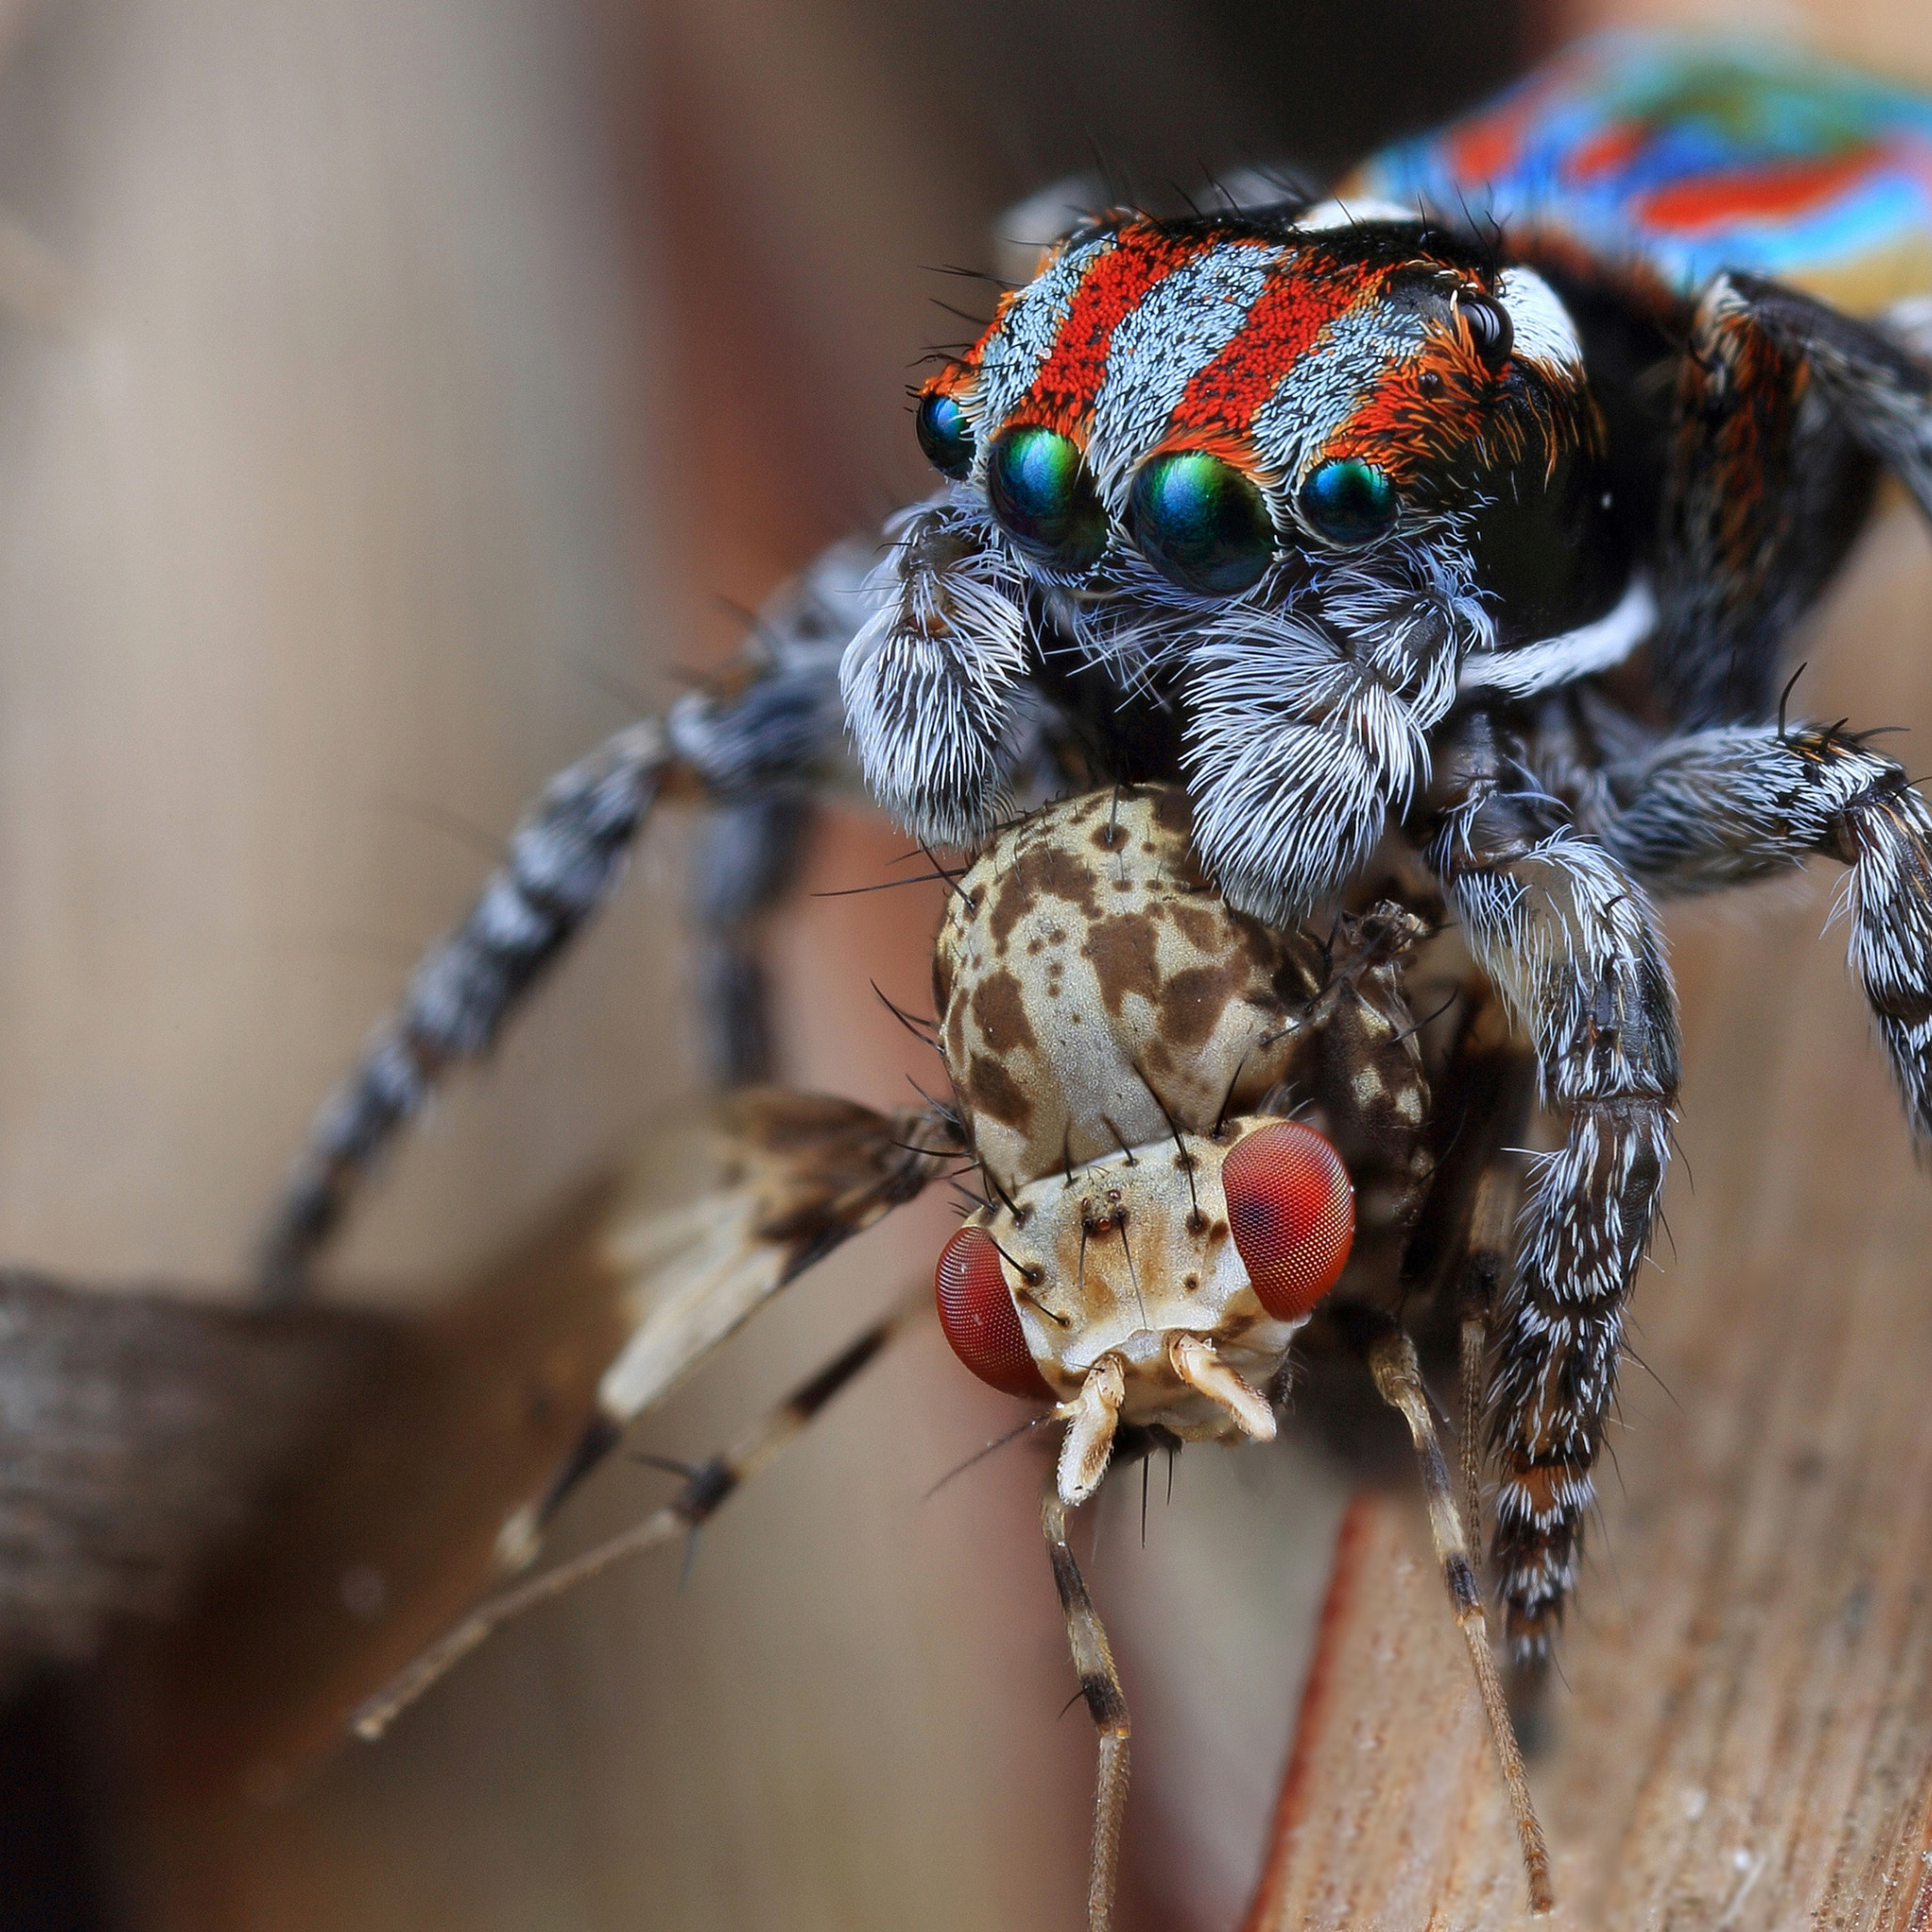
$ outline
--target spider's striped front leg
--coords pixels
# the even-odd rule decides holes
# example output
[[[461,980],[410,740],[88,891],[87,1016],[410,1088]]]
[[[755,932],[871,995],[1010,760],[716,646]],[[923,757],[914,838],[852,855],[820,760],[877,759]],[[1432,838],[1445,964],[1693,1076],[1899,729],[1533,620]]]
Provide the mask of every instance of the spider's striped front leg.
[[[1932,1142],[1932,812],[1899,763],[1872,749],[1857,733],[1808,727],[1758,726],[1715,730],[1671,741],[1641,762],[1611,769],[1609,784],[1622,808],[1602,825],[1601,840],[1634,874],[1661,892],[1690,892],[1725,887],[1792,868],[1817,854],[1836,858],[1849,867],[1850,962],[1867,996],[1904,1097],[1912,1130],[1922,1143]]]
[[[812,788],[839,758],[843,726],[837,678],[840,658],[863,612],[864,546],[832,549],[766,608],[753,647],[726,689],[686,695],[661,718],[637,721],[551,779],[510,837],[504,858],[461,922],[424,955],[396,1008],[367,1039],[357,1063],[317,1111],[275,1207],[261,1250],[260,1294],[273,1305],[299,1299],[314,1260],[345,1218],[356,1192],[451,1069],[485,1055],[541,976],[600,908],[621,876],[629,849],[660,793],[696,794],[718,808],[698,857],[695,922],[706,957],[701,976],[714,1070],[727,1085],[766,1075],[762,993],[749,927],[788,879]]]
[[[1491,1445],[1501,1463],[1492,1558],[1513,1646],[1524,1658],[1545,1655],[1574,1579],[1583,1519],[1593,1497],[1592,1470],[1616,1383],[1625,1302],[1648,1241],[1668,1157],[1668,1132],[1679,1062],[1674,994],[1643,892],[1606,851],[1570,827],[1560,807],[1541,793],[1507,789],[1506,765],[1487,718],[1473,717],[1445,766],[1450,780],[1437,795],[1427,854],[1461,920],[1471,950],[1535,1045],[1542,1102],[1569,1114],[1563,1146],[1533,1162],[1515,1274],[1502,1307],[1491,1396]]]

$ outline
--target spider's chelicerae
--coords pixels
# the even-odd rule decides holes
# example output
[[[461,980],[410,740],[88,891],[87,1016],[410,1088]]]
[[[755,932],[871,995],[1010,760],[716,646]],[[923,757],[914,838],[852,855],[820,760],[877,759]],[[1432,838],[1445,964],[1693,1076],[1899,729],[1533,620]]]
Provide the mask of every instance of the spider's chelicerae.
[[[1390,896],[1441,908],[1509,1024],[1477,993],[1452,1074],[1459,1108],[1490,1124],[1458,1140],[1421,1206],[1409,1267],[1462,1267],[1470,1361],[1486,1360],[1495,1583],[1517,1655],[1546,1656],[1573,1587],[1633,1278],[1652,1231],[1678,1074],[1676,1013],[1652,900],[1757,878],[1825,855],[1846,864],[1851,960],[1896,1073],[1913,1134],[1932,1138],[1932,820],[1901,766],[1857,731],[1788,717],[1786,642],[1840,567],[1889,471],[1932,513],[1932,363],[1925,358],[1932,106],[1807,58],[1700,43],[1625,39],[1575,50],[1467,123],[1370,162],[1332,198],[1167,220],[1115,209],[1077,225],[917,399],[916,430],[942,487],[891,522],[882,559],[835,552],[774,610],[739,685],[631,728],[552,784],[470,921],[421,967],[405,1006],[318,1122],[271,1241],[270,1280],[291,1289],[363,1171],[448,1062],[484,1048],[532,978],[600,900],[651,799],[674,772],[716,802],[696,910],[716,955],[721,1069],[741,1077],[762,1064],[748,924],[781,881],[811,791],[851,753],[877,802],[929,842],[975,845],[1018,805],[1096,782],[1178,781],[1191,798],[1194,854],[1231,908],[1279,932]],[[1534,1159],[1510,1233],[1520,1066],[1560,1127],[1554,1151]]]

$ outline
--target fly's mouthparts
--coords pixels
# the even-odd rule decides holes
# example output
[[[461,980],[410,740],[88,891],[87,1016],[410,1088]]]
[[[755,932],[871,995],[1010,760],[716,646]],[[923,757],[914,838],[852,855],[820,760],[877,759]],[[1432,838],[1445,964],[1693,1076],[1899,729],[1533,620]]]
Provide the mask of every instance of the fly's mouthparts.
[[[1255,1441],[1273,1441],[1277,1432],[1276,1419],[1265,1397],[1218,1356],[1211,1341],[1195,1334],[1176,1333],[1170,1338],[1167,1352],[1170,1364],[1184,1382],[1225,1410],[1241,1430]]]

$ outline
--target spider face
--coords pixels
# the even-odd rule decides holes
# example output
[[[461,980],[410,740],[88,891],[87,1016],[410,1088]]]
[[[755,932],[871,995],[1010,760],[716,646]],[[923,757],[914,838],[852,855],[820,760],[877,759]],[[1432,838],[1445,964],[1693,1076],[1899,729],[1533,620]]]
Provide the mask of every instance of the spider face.
[[[1218,887],[1238,909],[1277,926],[1296,925],[1346,883],[1425,778],[1429,736],[1448,714],[1471,657],[1570,637],[1634,592],[1633,557],[1614,503],[1578,335],[1548,283],[1421,222],[1331,204],[1293,218],[1112,219],[1072,235],[1001,308],[978,342],[920,394],[917,431],[949,489],[899,524],[876,616],[857,637],[841,672],[848,721],[869,789],[905,824],[934,842],[976,843],[1001,814],[1018,737],[1014,694],[1029,679],[1081,723],[1100,756],[1090,775],[1187,781],[1195,804],[1194,837]]]
[[[1469,248],[1410,221],[1362,221],[1315,210],[1295,223],[1221,218],[1175,224],[1128,217],[1075,233],[1001,309],[973,350],[922,391],[916,422],[927,456],[990,512],[1001,537],[1038,582],[1082,591],[1281,602],[1313,561],[1369,553],[1387,541],[1479,529],[1495,513],[1575,522],[1590,487],[1598,435],[1576,336],[1559,301],[1532,271],[1493,268]]]

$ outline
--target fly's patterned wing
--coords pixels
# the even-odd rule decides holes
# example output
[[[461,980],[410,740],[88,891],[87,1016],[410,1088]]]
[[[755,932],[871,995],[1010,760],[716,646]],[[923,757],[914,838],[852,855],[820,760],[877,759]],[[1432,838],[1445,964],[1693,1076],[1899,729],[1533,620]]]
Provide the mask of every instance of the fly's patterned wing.
[[[608,1271],[619,1281],[629,1339],[600,1379],[596,1415],[543,1496],[508,1520],[499,1542],[499,1559],[512,1567],[534,1556],[542,1525],[571,1490],[619,1441],[625,1426],[661,1398],[774,1295],[844,1241],[915,1196],[960,1155],[960,1141],[949,1119],[924,1107],[884,1115],[847,1100],[774,1090],[753,1090],[721,1101],[702,1126],[669,1130],[645,1147],[604,1224],[603,1250]]]

